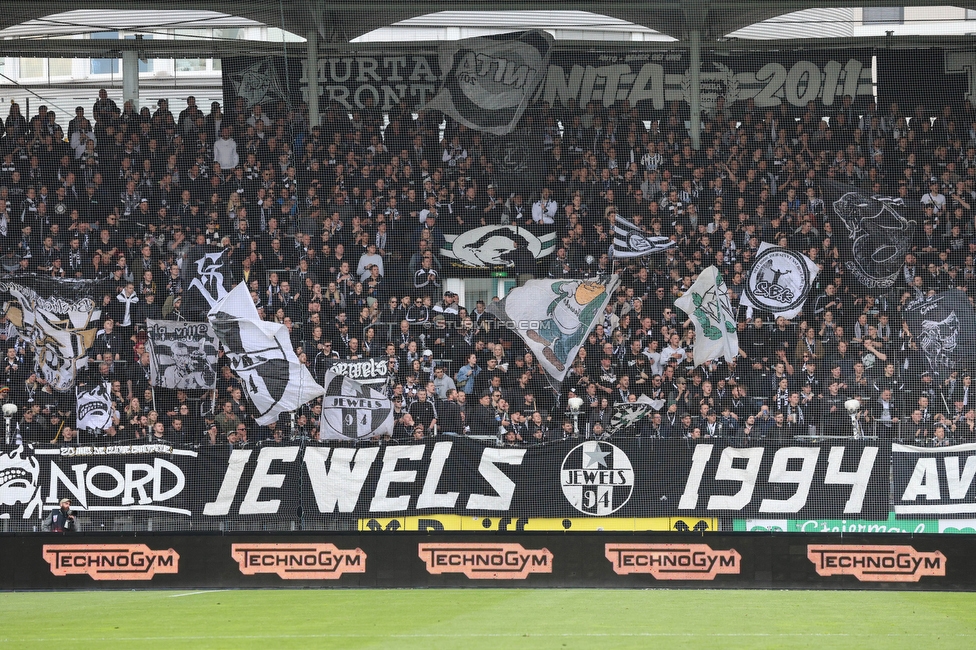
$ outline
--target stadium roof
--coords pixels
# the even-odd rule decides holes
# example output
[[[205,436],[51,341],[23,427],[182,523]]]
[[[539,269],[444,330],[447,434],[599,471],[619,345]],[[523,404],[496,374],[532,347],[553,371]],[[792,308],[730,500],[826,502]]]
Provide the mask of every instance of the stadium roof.
[[[430,0],[423,2],[399,0],[281,0],[159,0],[152,3],[152,10],[209,11],[245,18],[303,36],[316,24],[322,43],[343,44],[383,26],[438,12],[479,11],[572,10],[592,12],[651,29],[679,40],[687,40],[692,30],[698,29],[703,40],[718,40],[740,29],[771,18],[807,8],[860,6],[890,7],[892,0],[667,0],[619,1],[551,0]],[[41,0],[34,2],[3,2],[4,11],[0,12],[0,30],[33,20],[65,11],[65,2]],[[129,0],[91,0],[83,5],[87,11],[113,12],[144,9],[147,5]],[[946,6],[946,0],[912,0],[907,6]],[[976,9],[976,0],[953,5]]]

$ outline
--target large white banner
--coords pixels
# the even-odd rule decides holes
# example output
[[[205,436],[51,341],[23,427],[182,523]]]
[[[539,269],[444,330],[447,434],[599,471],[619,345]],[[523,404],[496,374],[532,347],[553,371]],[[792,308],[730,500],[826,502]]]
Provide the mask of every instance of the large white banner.
[[[303,404],[323,394],[325,390],[314,381],[312,374],[299,360],[293,349],[287,328],[283,325],[261,321],[247,286],[241,283],[211,309],[208,318],[230,361],[232,369],[242,379],[247,393],[258,412],[256,422],[262,426],[277,420],[280,413],[294,410]]]

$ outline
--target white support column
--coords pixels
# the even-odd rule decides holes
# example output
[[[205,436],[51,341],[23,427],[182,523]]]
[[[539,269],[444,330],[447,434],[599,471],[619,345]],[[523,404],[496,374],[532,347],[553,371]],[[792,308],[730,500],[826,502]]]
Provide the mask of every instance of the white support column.
[[[139,52],[136,50],[123,50],[122,56],[123,101],[131,100],[136,111],[140,109],[139,102]]]
[[[307,33],[307,70],[308,96],[307,100],[309,115],[309,127],[319,126],[320,122],[319,108],[318,57],[317,45],[318,37],[317,27],[315,27]]]
[[[690,109],[690,131],[692,146],[695,150],[700,150],[701,126],[701,94],[700,79],[701,57],[701,34],[699,29],[691,29],[690,34],[690,54],[689,59],[691,88],[690,89],[691,95],[689,99]]]

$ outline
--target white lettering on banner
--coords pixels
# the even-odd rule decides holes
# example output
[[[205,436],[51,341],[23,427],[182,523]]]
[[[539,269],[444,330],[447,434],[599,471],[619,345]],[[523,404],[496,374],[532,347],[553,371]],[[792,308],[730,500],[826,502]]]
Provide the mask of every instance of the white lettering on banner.
[[[713,71],[704,64],[700,75],[703,107],[712,106],[719,95],[725,96],[728,103],[753,98],[757,107],[779,106],[784,100],[795,106],[804,106],[808,101],[820,99],[824,106],[831,106],[845,94],[855,97],[872,95],[871,72],[858,58],[851,58],[843,65],[837,61],[826,61],[823,66],[808,60],[797,61],[788,69],[779,62],[768,63],[756,71],[735,72],[723,63],[712,62]],[[614,62],[624,57],[600,56],[612,65],[597,66],[572,65],[567,72],[561,65],[550,64],[543,93],[543,100],[556,104],[565,104],[571,97],[581,106],[593,100],[608,108],[618,101],[627,100],[632,104],[649,100],[655,109],[662,109],[668,101],[688,101],[688,73],[666,73],[664,67],[656,63],[644,63],[638,67]]]
[[[423,104],[436,92],[440,78],[433,70],[427,55],[409,55],[411,56],[355,57],[329,57],[318,60],[319,97],[325,95],[328,100],[340,103],[348,110],[365,107],[365,97],[372,97],[375,106],[388,112],[403,99],[413,98]],[[307,60],[302,60],[300,84],[303,102],[308,100]],[[437,55],[429,55],[435,62]],[[408,71],[407,77],[402,76]]]
[[[369,507],[370,512],[383,512],[403,510],[408,509],[410,498],[408,494],[397,497],[389,497],[388,493],[392,483],[413,483],[416,479],[417,472],[413,470],[396,471],[396,465],[400,459],[418,461],[422,459],[425,446],[415,445],[409,446],[386,447],[381,472],[374,496]]]
[[[785,500],[775,499],[763,499],[760,506],[760,512],[778,513],[783,512],[787,513],[796,512],[805,505],[815,473],[816,465],[820,452],[819,447],[804,448],[790,447],[778,451],[774,457],[768,480],[769,483],[797,484],[797,488],[793,496]],[[799,470],[792,471],[788,469],[789,460],[801,459],[801,466]]]
[[[470,495],[466,507],[475,510],[509,510],[514,493],[516,484],[495,465],[497,464],[520,465],[527,450],[486,448],[483,452],[479,466],[479,472],[487,481],[499,496],[489,496],[477,494]]]
[[[340,512],[353,512],[359,500],[361,492],[373,463],[380,451],[379,447],[355,449],[349,448],[306,447],[304,461],[319,512],[325,514]],[[331,453],[330,469],[326,469],[325,465]]]
[[[740,483],[740,490],[734,495],[712,495],[709,499],[708,510],[739,510],[750,503],[756,484],[765,448],[753,448],[743,449],[727,448],[722,451],[718,467],[715,474],[716,481],[735,481]],[[738,469],[734,467],[734,461],[738,458],[743,458],[747,460],[746,469]]]
[[[892,459],[895,480],[894,489],[894,512],[901,515],[955,515],[976,513],[976,500],[971,495],[976,477],[976,444],[965,444],[933,449],[894,444]]]
[[[864,500],[878,453],[879,447],[864,447],[855,472],[841,472],[841,466],[846,448],[839,446],[835,446],[831,448],[828,460],[828,466],[824,481],[824,485],[851,485],[851,492],[849,498],[845,505],[845,514],[856,514],[861,512]]]
[[[253,450],[234,450],[230,456],[225,474],[215,501],[205,504],[203,514],[207,516],[223,516],[229,513],[245,468]]]
[[[89,495],[103,499],[114,499],[122,497],[117,507],[109,506],[99,506],[104,510],[128,510],[135,506],[150,506],[161,503],[178,496],[186,486],[186,478],[178,466],[162,458],[155,458],[153,464],[143,463],[126,463],[120,468],[102,465],[75,464],[70,468],[74,475],[73,481],[54,460],[50,464],[50,477],[47,495],[44,500],[47,504],[57,504],[66,489],[81,508],[89,508]],[[163,485],[173,484],[164,491]],[[189,511],[180,510],[190,516]]]
[[[459,496],[459,492],[451,492],[440,494],[436,492],[444,467],[453,446],[452,442],[438,442],[434,446],[431,453],[431,458],[423,488],[417,502],[417,509],[434,508],[454,508]]]
[[[901,501],[914,501],[920,497],[924,497],[930,501],[937,501],[942,498],[939,488],[939,468],[934,458],[919,458],[915,464],[915,468],[902,496]]]
[[[766,482],[780,484],[796,484],[797,488],[788,499],[763,499],[759,508],[760,512],[781,513],[797,512],[805,508],[815,476],[820,454],[819,448],[801,447],[781,447],[774,455]],[[740,484],[735,494],[710,494],[707,505],[707,510],[741,510],[751,502],[759,477],[764,448],[757,447],[744,449],[724,448],[714,475],[714,481],[733,481]],[[845,447],[835,446],[830,449],[823,485],[851,485],[851,491],[844,510],[845,514],[855,514],[861,511],[878,453],[879,447],[863,447],[856,472],[841,471]],[[678,511],[698,509],[700,489],[715,445],[703,444],[695,448],[684,491],[679,501]],[[800,470],[788,470],[790,459],[802,460]],[[746,468],[735,468],[735,459],[746,459]]]
[[[280,499],[270,499],[266,501],[259,501],[261,489],[280,489],[285,481],[286,474],[269,474],[271,462],[277,460],[288,463],[295,461],[298,451],[298,447],[265,447],[261,451],[257,461],[257,465],[239,510],[240,515],[263,514],[276,514],[280,506]]]

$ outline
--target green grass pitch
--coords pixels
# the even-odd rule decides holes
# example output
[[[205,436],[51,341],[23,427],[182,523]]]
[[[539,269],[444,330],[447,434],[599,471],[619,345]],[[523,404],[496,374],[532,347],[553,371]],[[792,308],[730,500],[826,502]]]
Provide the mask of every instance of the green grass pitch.
[[[227,648],[388,648],[515,649],[524,648],[869,648],[976,648],[976,595],[970,593],[686,590],[448,590],[295,590],[77,592],[0,594],[0,646],[15,648]]]

